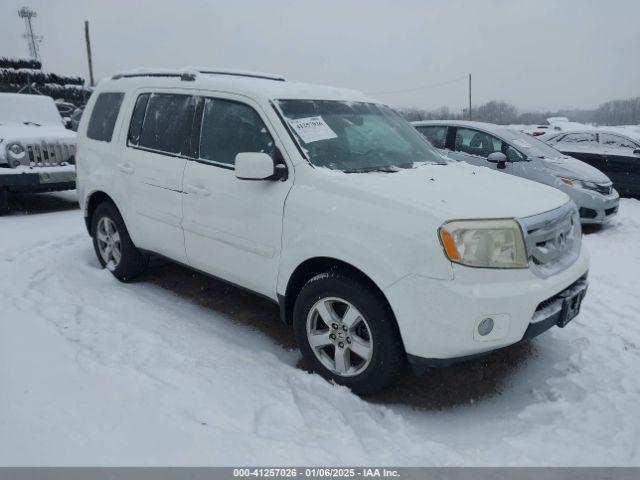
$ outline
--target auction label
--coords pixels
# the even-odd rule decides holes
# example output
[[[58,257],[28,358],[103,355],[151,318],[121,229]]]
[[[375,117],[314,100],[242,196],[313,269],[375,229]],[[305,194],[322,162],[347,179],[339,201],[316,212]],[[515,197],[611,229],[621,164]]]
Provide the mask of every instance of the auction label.
[[[288,122],[298,135],[306,144],[322,140],[337,138],[337,136],[333,130],[327,125],[321,116],[317,116],[291,120]]]

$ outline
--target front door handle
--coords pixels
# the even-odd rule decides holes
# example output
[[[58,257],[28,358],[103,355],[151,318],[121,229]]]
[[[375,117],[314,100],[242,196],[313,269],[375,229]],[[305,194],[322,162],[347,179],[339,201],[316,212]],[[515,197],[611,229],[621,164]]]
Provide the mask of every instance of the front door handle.
[[[131,175],[135,172],[135,170],[131,165],[127,164],[118,164],[118,168],[121,172],[126,174]]]
[[[186,191],[189,193],[204,196],[209,196],[210,192],[207,188],[201,187],[196,186],[191,184],[187,184],[186,187]]]

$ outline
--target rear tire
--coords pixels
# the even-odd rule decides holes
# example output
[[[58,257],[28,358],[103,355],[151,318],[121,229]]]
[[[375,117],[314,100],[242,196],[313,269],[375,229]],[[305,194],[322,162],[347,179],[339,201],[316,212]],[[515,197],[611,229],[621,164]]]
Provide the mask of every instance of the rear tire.
[[[145,269],[148,263],[148,256],[139,251],[132,241],[121,216],[116,207],[110,201],[98,205],[92,217],[91,230],[95,252],[103,268],[109,269],[114,276],[122,281],[127,281],[141,274]]]
[[[307,365],[314,371],[333,382],[349,387],[355,394],[364,395],[380,391],[395,382],[405,366],[406,357],[392,312],[380,294],[356,277],[338,272],[318,274],[307,282],[296,299],[293,322],[296,339]]]

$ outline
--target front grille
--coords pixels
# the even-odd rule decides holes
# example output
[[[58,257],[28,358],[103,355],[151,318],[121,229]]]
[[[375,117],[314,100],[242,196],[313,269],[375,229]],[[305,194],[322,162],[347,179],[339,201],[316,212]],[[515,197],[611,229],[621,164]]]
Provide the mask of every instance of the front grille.
[[[583,207],[582,206],[579,210],[579,214],[581,218],[588,219],[593,219],[597,217],[597,212],[596,210]]]
[[[564,270],[578,258],[581,246],[581,232],[579,215],[575,205],[570,202],[559,208],[548,212],[519,220],[524,234],[530,268],[537,275],[544,278]]]
[[[73,152],[73,145],[65,143],[46,143],[37,143],[26,145],[27,156],[26,157],[30,166],[56,166],[62,164],[70,164],[74,163]]]

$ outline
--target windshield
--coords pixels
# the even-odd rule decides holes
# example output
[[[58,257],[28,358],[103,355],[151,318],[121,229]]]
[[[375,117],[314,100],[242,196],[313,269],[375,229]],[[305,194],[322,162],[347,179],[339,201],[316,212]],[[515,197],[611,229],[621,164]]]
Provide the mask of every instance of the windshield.
[[[411,168],[416,163],[427,162],[445,164],[444,158],[406,121],[388,107],[372,103],[316,100],[279,100],[277,102],[299,144],[313,165],[347,172],[386,171],[394,171],[400,168]]]
[[[62,121],[61,117],[52,98],[44,96],[22,94],[4,93],[0,93],[0,124],[21,124],[33,126],[52,125],[60,126]]]
[[[500,132],[501,136],[519,150],[529,156],[533,157],[555,159],[565,156],[560,152],[544,142],[535,138],[535,137],[519,131],[508,129],[502,129]]]

